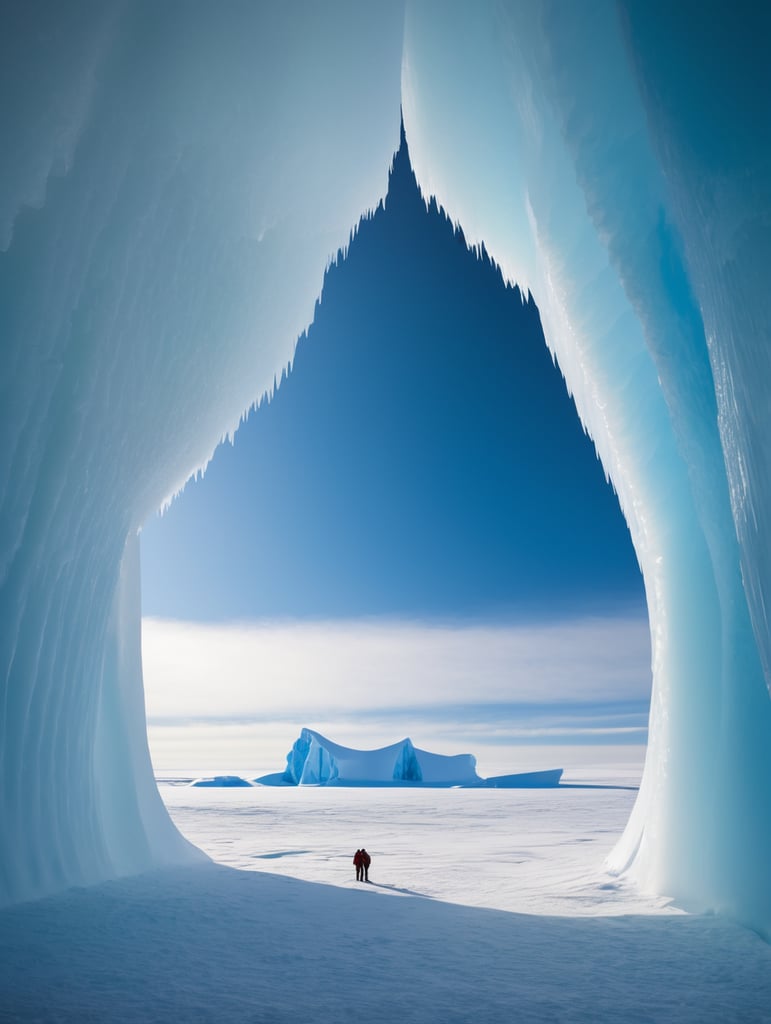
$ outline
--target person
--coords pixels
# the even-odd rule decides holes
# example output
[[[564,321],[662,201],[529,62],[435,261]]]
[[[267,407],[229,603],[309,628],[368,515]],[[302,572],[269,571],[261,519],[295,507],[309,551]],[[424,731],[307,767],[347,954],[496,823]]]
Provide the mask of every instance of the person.
[[[356,870],[356,881],[361,881],[363,874],[363,859],[361,850],[357,849],[352,860]]]
[[[360,852],[362,864],[362,880],[368,882],[368,870],[371,862],[371,858],[365,848],[361,848]]]

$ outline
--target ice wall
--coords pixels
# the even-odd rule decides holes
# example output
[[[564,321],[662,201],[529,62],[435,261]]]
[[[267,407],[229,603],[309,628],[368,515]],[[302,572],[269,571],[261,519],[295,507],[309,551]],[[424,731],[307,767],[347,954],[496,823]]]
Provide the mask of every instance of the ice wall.
[[[281,778],[284,783],[296,785],[326,785],[331,784],[354,785],[380,785],[412,782],[430,785],[478,785],[484,781],[476,774],[476,759],[470,754],[444,755],[423,750],[414,746],[410,738],[373,750],[357,750],[331,741],[314,730],[303,728],[287,757],[287,766]],[[265,776],[272,782],[280,776]]]
[[[233,1],[228,4],[83,2],[6,5],[0,43],[0,623],[0,812],[0,903],[192,855],[168,823],[152,786],[143,727],[135,533],[145,517],[207,460],[216,442],[275,380],[312,315],[326,263],[385,190],[388,165],[398,142],[400,94],[417,179],[500,264],[507,278],[533,290],[551,346],[623,505],[645,576],[654,649],[654,686],[649,754],[640,798],[615,860],[651,887],[771,930],[771,708],[762,666],[769,668],[769,328],[769,15],[762,5],[649,3],[422,0],[408,6],[403,54],[400,4]]]
[[[638,804],[612,865],[631,868],[643,884],[695,907],[720,909],[771,930],[771,887],[765,867],[771,854],[771,707],[760,662],[770,644],[764,611],[768,555],[769,302],[763,282],[769,263],[768,74],[761,39],[768,39],[767,14],[715,4],[673,12],[665,5],[523,2],[505,4],[425,2],[408,6],[403,79],[404,121],[418,182],[460,222],[470,242],[483,242],[508,279],[531,289],[542,316],[545,333],[621,501],[644,574],[652,630],[654,680],[648,758]],[[734,113],[743,124],[737,142]]]
[[[190,856],[191,850],[170,826],[155,791],[146,745],[139,640],[136,532],[144,520],[197,469],[292,357],[295,341],[311,320],[327,263],[348,240],[352,226],[385,194],[389,164],[398,145],[403,12],[398,5],[228,2],[228,4],[98,2],[5,4],[0,44],[0,626],[0,904]]]

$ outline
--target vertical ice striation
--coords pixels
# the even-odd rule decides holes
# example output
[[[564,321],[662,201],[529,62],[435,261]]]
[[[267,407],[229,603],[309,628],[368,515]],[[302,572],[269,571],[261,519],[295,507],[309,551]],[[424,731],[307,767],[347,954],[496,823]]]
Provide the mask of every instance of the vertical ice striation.
[[[771,711],[759,655],[769,646],[763,587],[768,585],[768,526],[769,314],[764,278],[769,262],[768,72],[759,39],[769,39],[766,13],[742,19],[732,4],[670,11],[665,5],[545,3],[417,4],[408,7],[403,80],[405,125],[418,181],[460,222],[470,242],[483,243],[509,279],[531,289],[541,312],[545,334],[621,501],[645,578],[652,634],[654,682],[649,749],[643,785],[632,819],[613,861],[617,868],[631,867],[644,884],[698,907],[721,909],[771,930],[771,887],[765,867],[771,854]],[[715,59],[723,32],[731,47],[727,63]],[[741,108],[742,131],[735,137],[734,111]]]
[[[287,765],[283,775],[284,781],[289,784],[299,785],[308,756],[313,738],[309,729],[303,728],[287,757]]]
[[[224,17],[214,4],[82,3],[15,5],[0,37],[2,180],[0,187],[0,806],[0,903],[193,855],[169,824],[153,786],[146,746],[139,649],[136,532],[146,517],[199,467],[291,358],[295,339],[311,320],[325,265],[385,190],[388,166],[398,143],[400,97],[417,180],[539,305],[547,338],[622,504],[645,577],[653,642],[654,680],[649,751],[640,798],[614,862],[658,891],[729,913],[771,932],[771,743],[770,534],[771,428],[768,269],[770,260],[769,13],[761,5],[610,2],[420,0],[403,11],[398,3],[231,2]]]
[[[313,785],[326,784],[335,780],[338,775],[338,768],[334,757],[329,751],[326,746],[320,743],[316,736],[312,735],[302,774],[299,780],[298,785]]]
[[[411,740],[408,737],[404,742],[400,750],[393,769],[393,779],[407,781],[422,781],[423,777],[421,767]]]
[[[0,195],[0,755],[0,904],[190,856],[192,851],[171,827],[157,797],[147,754],[140,661],[137,532],[143,521],[200,466],[292,357],[295,341],[311,320],[327,263],[348,241],[352,227],[385,194],[389,164],[399,142],[400,70],[403,18],[399,5],[235,2],[226,11],[208,3],[13,4],[0,37],[2,172]]]

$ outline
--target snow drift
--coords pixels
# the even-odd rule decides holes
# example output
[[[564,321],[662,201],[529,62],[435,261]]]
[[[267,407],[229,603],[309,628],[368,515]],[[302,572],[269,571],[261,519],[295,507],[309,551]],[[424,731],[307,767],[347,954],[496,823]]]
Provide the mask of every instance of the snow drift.
[[[689,5],[513,0],[507,4],[437,0],[400,4],[294,2],[276,6],[234,1],[224,19],[212,6],[100,3],[12,8],[0,39],[0,88],[4,168],[0,197],[0,686],[1,772],[0,901],[7,902],[192,855],[171,827],[155,792],[146,748],[139,649],[136,533],[144,519],[201,467],[254,400],[269,391],[313,314],[324,270],[357,222],[384,195],[390,158],[398,146],[400,101],[418,181],[540,306],[546,336],[621,501],[644,574],[651,622],[654,682],[648,761],[637,807],[615,861],[647,885],[771,930],[771,707],[767,687],[771,665],[771,447],[771,310],[766,279],[771,257],[769,10],[754,3]]]

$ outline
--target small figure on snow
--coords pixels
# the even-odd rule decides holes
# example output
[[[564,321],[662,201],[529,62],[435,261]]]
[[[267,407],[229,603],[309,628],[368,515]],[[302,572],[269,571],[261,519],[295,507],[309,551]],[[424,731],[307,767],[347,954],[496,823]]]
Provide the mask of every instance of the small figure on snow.
[[[362,880],[368,882],[368,870],[371,862],[371,858],[365,848],[361,848],[360,852],[362,864]]]
[[[363,870],[364,872],[362,850],[357,849],[352,860],[356,870],[356,881],[361,881],[363,877]]]

